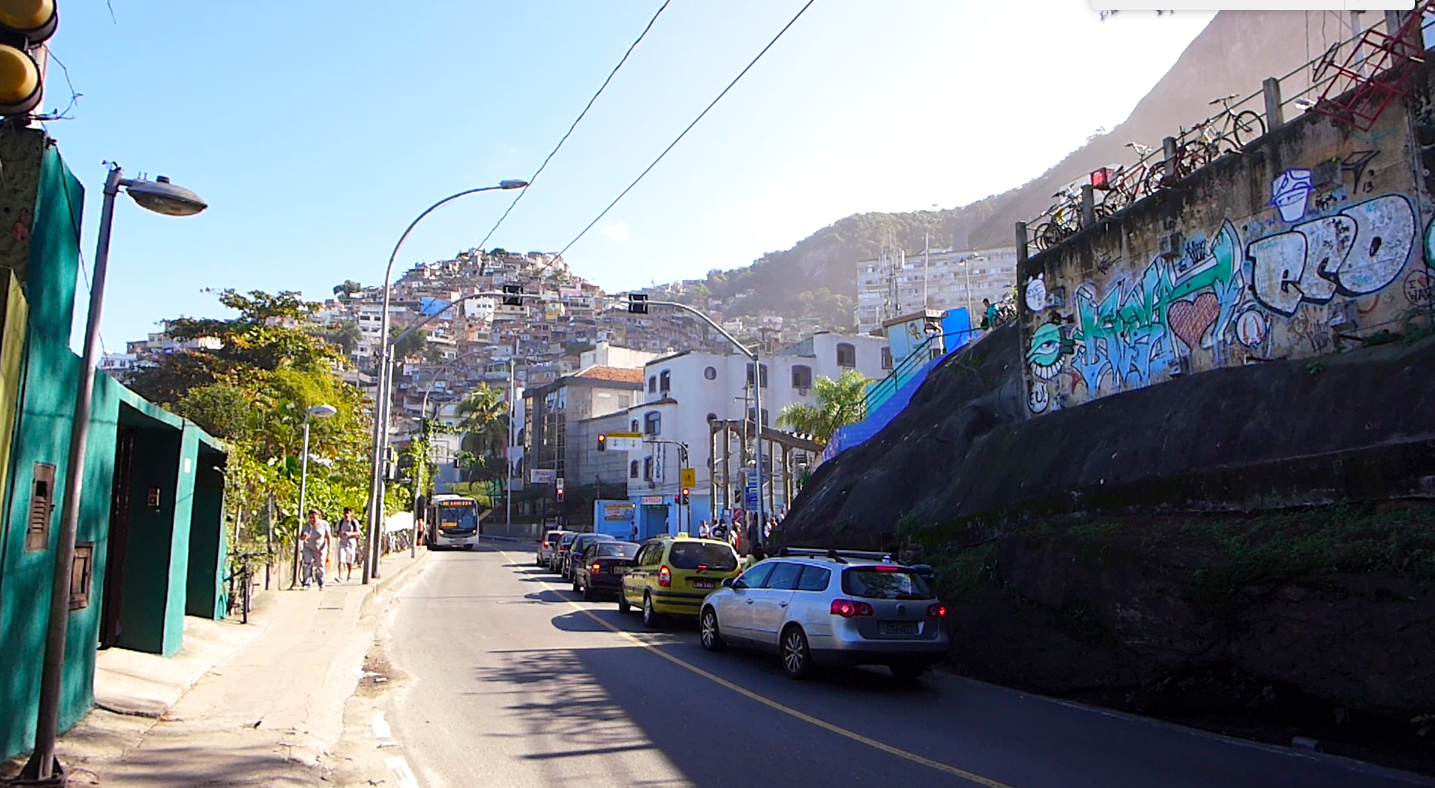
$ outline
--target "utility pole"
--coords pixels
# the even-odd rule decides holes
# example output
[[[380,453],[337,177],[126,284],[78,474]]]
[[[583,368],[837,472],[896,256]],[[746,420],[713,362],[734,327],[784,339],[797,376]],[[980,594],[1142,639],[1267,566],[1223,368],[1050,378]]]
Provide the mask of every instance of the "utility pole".
[[[509,432],[506,487],[506,524],[511,535],[512,517],[512,494],[513,474],[515,462],[514,456],[516,445],[516,392],[515,357],[511,354],[509,362],[509,376],[510,380],[509,397]],[[517,344],[515,340],[514,354],[517,354]]]
[[[929,292],[929,263],[930,241],[930,232],[924,233],[924,269],[923,292],[923,309],[924,311],[930,307]]]

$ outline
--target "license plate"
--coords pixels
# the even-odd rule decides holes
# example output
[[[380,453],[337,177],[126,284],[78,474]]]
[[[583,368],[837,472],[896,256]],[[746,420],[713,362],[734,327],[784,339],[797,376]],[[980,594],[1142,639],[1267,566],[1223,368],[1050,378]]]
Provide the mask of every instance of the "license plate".
[[[692,587],[700,589],[712,589],[716,587],[715,581],[710,579],[692,579]]]
[[[916,635],[918,632],[918,626],[917,622],[898,621],[885,621],[880,623],[880,633],[886,635]]]

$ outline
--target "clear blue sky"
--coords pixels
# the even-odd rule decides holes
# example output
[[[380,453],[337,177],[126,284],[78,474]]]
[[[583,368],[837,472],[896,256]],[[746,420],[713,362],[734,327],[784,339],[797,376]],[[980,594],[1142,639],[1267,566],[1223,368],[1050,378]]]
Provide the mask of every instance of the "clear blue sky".
[[[317,300],[346,278],[377,284],[393,241],[418,211],[451,191],[531,174],[648,19],[661,0],[450,2],[112,0],[115,21],[101,0],[61,0],[61,26],[52,46],[82,96],[71,120],[48,124],[68,162],[87,188],[84,250],[92,256],[106,158],[132,173],[164,174],[204,195],[212,207],[199,217],[168,220],[124,203],[116,219],[103,337],[112,352],[167,317],[222,312],[202,288],[296,289]],[[1211,18],[1209,13],[1127,14],[1101,23],[1086,1],[820,0],[652,174],[567,256],[575,272],[613,290],[745,265],[852,212],[958,206],[1019,184],[1045,170],[1097,128],[1118,124]],[[682,129],[801,6],[801,0],[675,0],[489,247],[554,251],[563,246]],[[429,218],[411,238],[396,268],[449,256],[480,241],[512,196],[494,192],[465,198]],[[64,106],[69,94],[58,68],[52,68],[44,107]]]

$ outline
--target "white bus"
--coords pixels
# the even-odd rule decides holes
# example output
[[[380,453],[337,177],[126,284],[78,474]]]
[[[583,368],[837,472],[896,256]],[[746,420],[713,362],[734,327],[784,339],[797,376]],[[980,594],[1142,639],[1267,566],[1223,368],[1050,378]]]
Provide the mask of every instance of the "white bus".
[[[448,494],[434,495],[427,505],[427,542],[429,549],[452,548],[472,550],[479,542],[478,518],[479,510],[476,500],[468,497]]]

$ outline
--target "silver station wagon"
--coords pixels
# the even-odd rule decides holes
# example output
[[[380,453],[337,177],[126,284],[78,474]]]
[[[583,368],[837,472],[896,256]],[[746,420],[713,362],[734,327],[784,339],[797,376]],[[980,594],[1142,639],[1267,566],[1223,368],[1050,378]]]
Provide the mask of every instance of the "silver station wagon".
[[[912,681],[945,656],[949,642],[943,626],[946,611],[928,584],[926,567],[905,566],[882,554],[790,549],[778,557],[761,561],[705,599],[699,618],[701,643],[706,650],[721,651],[729,643],[778,653],[789,676],[800,679],[809,676],[816,665],[886,665],[896,677]]]

